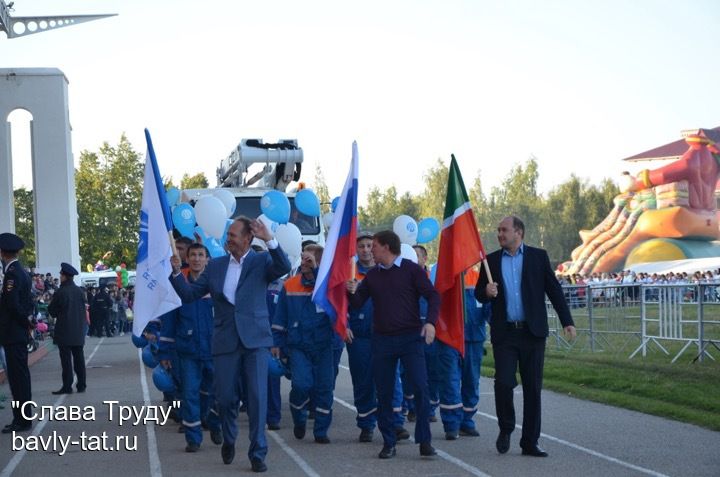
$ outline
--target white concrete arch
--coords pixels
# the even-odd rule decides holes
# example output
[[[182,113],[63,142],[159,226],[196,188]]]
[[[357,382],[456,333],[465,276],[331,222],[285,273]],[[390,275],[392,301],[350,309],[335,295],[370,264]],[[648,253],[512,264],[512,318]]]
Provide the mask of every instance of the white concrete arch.
[[[0,126],[0,198],[5,198],[0,201],[0,232],[14,231],[14,214],[12,172],[11,126],[7,119],[12,112],[18,109],[26,110],[32,115],[31,128],[31,158],[33,174],[34,213],[36,251],[36,269],[40,272],[57,273],[60,262],[67,262],[79,269],[80,265],[76,202],[68,104],[68,82],[65,76],[58,68],[16,68],[12,69],[0,69],[0,118],[4,119],[4,126]]]

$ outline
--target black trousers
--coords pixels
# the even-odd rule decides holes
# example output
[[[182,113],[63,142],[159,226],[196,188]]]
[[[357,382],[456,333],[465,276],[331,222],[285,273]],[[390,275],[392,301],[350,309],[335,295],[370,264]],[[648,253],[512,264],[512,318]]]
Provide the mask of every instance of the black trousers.
[[[72,388],[74,373],[77,377],[77,390],[84,390],[86,387],[86,372],[84,356],[84,346],[70,346],[58,345],[62,369],[62,378],[63,384],[62,389],[69,390]]]
[[[502,432],[510,433],[514,430],[516,423],[513,399],[513,390],[517,385],[516,372],[519,367],[523,391],[523,413],[522,436],[520,442],[521,448],[528,448],[536,445],[540,435],[541,425],[541,397],[545,344],[546,339],[533,336],[527,329],[514,329],[506,331],[505,338],[501,343],[493,344],[493,350],[495,362],[495,379],[494,388],[496,407],[496,412],[499,427]]]
[[[28,352],[26,344],[13,344],[4,346],[7,368],[7,376],[12,396],[12,401],[18,401],[20,405],[31,400],[31,378],[28,363]],[[31,421],[23,418],[20,407],[13,407],[13,423],[20,426],[30,425]],[[32,408],[27,410],[31,412]]]

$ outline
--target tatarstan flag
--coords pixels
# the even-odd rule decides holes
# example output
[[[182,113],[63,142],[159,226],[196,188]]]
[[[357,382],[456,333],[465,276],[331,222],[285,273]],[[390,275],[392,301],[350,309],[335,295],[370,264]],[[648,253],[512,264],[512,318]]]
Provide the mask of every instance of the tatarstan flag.
[[[436,274],[435,287],[441,295],[441,307],[436,329],[436,338],[456,349],[464,356],[464,312],[463,299],[464,293],[463,272],[485,258],[485,252],[481,242],[473,212],[468,197],[455,157],[452,155],[449,171],[448,184]]]

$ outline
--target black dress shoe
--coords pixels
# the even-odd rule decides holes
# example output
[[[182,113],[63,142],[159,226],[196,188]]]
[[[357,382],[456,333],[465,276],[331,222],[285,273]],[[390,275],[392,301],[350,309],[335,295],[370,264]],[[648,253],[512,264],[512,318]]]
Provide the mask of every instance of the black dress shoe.
[[[372,442],[373,438],[373,433],[374,433],[373,429],[362,429],[359,438],[359,442],[367,443],[368,442]]]
[[[314,439],[316,443],[323,444],[328,444],[330,443],[330,439],[326,436],[322,436],[318,437],[316,436]]]
[[[294,426],[293,431],[293,433],[296,439],[303,439],[306,433],[306,427],[304,426]]]
[[[279,423],[268,423],[267,427],[269,431],[270,430],[276,431],[279,430],[281,428]]]
[[[523,448],[522,451],[522,455],[537,457],[548,457],[548,453],[536,445],[535,446]]]
[[[52,392],[53,395],[72,394],[73,391],[72,388],[68,389],[62,388],[60,389]]]
[[[223,444],[221,448],[221,454],[224,464],[228,465],[232,463],[235,455],[235,449],[234,445],[227,444]]]
[[[510,434],[501,431],[498,436],[496,442],[496,448],[499,453],[503,454],[507,453],[510,447]]]
[[[189,443],[186,445],[185,452],[190,453],[194,453],[199,451],[200,447],[200,445],[196,443]]]
[[[397,440],[406,440],[410,438],[410,435],[408,431],[403,427],[399,427],[395,429],[396,439]]]
[[[257,473],[266,472],[268,468],[266,464],[262,461],[258,459],[252,459],[251,462],[252,471]]]
[[[84,387],[78,387],[77,390],[78,393],[84,393],[86,390],[86,386],[82,386]]]
[[[408,411],[407,417],[407,421],[410,422],[415,422],[416,420],[416,413],[413,411]]]
[[[449,431],[451,432],[446,432],[445,437],[446,440],[457,440],[459,437],[459,433],[456,431]]]
[[[15,424],[11,422],[11,423],[4,426],[3,429],[3,430],[8,429],[14,426]]]
[[[4,434],[9,434],[15,432],[22,432],[30,430],[32,426],[31,424],[17,425],[19,424],[11,424],[11,425],[4,427],[1,432]]]
[[[459,433],[460,436],[477,437],[481,434],[475,429],[467,428],[460,428]]]
[[[378,455],[379,459],[388,459],[392,458],[396,456],[396,450],[395,446],[384,446]]]
[[[424,443],[420,443],[419,449],[420,451],[420,455],[424,457],[428,457],[435,456],[437,453],[433,446],[428,442],[422,442]]]

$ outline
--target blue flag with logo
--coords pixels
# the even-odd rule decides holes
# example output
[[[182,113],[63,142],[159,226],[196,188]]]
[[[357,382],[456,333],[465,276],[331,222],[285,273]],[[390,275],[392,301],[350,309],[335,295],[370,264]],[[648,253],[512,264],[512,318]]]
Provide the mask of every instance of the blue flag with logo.
[[[173,228],[171,215],[149,132],[145,129],[147,148],[140,221],[134,308],[133,335],[140,336],[149,321],[180,306],[181,301],[168,279],[173,270],[169,260],[172,255],[171,234]]]

